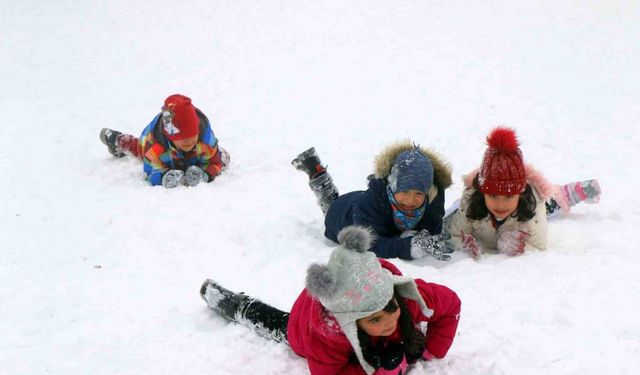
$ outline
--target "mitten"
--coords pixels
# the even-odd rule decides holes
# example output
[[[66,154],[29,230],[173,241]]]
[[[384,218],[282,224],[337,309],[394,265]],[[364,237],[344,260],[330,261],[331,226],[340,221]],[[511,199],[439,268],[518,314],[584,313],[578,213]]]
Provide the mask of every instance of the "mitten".
[[[421,358],[426,361],[429,361],[435,358],[436,357],[432,354],[425,348],[422,354]]]
[[[402,347],[398,346],[392,346],[385,349],[380,357],[381,361],[381,366],[376,370],[375,375],[401,375],[406,373],[407,363]]]
[[[461,232],[462,246],[464,251],[472,257],[473,259],[478,260],[480,257],[483,250],[481,246],[477,241],[474,236],[470,234],[465,234],[462,230]]]
[[[168,170],[163,176],[162,181],[162,185],[166,188],[174,188],[179,185],[183,184],[185,175],[183,171],[179,170]]]
[[[420,232],[416,230],[406,230],[401,233],[400,238],[412,237],[418,234]]]
[[[427,255],[431,255],[438,260],[443,261],[447,261],[452,258],[446,253],[450,253],[453,251],[453,247],[449,245],[443,240],[443,236],[439,235],[431,235],[427,229],[423,229],[411,239],[411,247],[410,249],[412,258],[416,259],[421,258]]]
[[[187,168],[185,174],[185,184],[188,186],[195,186],[204,181],[204,182],[208,181],[208,174],[204,170],[199,167],[194,165]]]
[[[497,242],[497,247],[499,252],[506,255],[513,256],[518,255],[523,253],[525,248],[526,244],[524,240],[529,235],[525,232],[520,231],[516,230],[504,232],[498,239]]]

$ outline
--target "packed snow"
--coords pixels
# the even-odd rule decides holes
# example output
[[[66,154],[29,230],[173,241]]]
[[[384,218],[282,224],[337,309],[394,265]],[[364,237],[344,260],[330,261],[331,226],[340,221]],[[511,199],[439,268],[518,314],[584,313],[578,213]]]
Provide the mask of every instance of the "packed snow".
[[[457,252],[450,262],[392,260],[405,274],[450,286],[461,297],[463,309],[456,339],[446,359],[414,364],[409,374],[599,374],[637,374],[640,368],[640,277],[638,171],[640,163],[640,3],[632,0],[538,1],[259,1],[71,1],[5,0],[2,7],[0,128],[2,209],[0,213],[0,374],[308,374],[307,364],[284,344],[269,341],[212,313],[199,296],[200,285],[207,277],[287,311],[301,290],[308,264],[326,262],[334,244],[323,236],[323,218],[304,176],[289,164],[298,153],[314,145],[341,192],[364,189],[376,154],[393,141],[408,138],[439,153],[452,164],[455,184],[445,193],[448,206],[462,194],[461,175],[479,166],[489,130],[499,124],[516,128],[525,158],[556,183],[598,178],[604,194],[597,205],[577,205],[570,214],[551,220],[547,250],[517,256],[487,255],[477,262]],[[97,137],[102,126],[137,135],[159,110],[166,95],[183,92],[209,117],[221,145],[231,153],[231,167],[212,183],[170,190],[146,184],[139,160],[112,158]]]

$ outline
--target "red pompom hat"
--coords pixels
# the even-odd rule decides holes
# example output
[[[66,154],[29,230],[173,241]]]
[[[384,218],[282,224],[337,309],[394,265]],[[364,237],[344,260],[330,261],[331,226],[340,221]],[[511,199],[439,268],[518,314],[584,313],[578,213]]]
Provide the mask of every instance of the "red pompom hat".
[[[193,137],[199,135],[199,119],[190,98],[180,94],[175,94],[166,98],[162,110],[161,119],[164,132],[171,141],[181,140],[187,138]]]
[[[527,182],[522,153],[518,146],[519,146],[514,129],[502,127],[498,127],[493,129],[487,138],[487,143],[488,147],[483,158],[478,177],[479,188],[482,193],[492,195],[510,195],[521,194],[525,189]]]

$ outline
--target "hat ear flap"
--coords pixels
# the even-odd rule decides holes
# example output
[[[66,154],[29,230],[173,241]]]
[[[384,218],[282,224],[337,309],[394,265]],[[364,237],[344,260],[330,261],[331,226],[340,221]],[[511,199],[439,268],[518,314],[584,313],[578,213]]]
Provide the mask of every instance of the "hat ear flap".
[[[416,285],[415,280],[404,276],[400,276],[392,275],[391,277],[393,281],[395,290],[401,297],[413,300],[415,300],[420,308],[422,314],[429,318],[433,316],[434,312],[432,309],[430,309],[420,294]]]
[[[339,232],[337,237],[338,241],[344,248],[362,253],[370,249],[375,239],[374,234],[367,228],[362,226],[352,225],[346,227]]]
[[[321,298],[330,297],[335,292],[337,281],[336,275],[330,271],[328,267],[320,264],[313,264],[308,268],[306,280],[306,287],[309,292],[316,297]]]

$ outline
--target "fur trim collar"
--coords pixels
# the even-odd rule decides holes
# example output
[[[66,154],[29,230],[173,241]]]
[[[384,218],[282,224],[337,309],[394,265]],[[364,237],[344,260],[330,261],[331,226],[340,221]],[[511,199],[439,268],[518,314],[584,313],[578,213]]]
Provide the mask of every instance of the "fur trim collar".
[[[412,150],[415,147],[413,142],[409,140],[398,141],[385,148],[381,153],[376,156],[374,170],[376,178],[385,178],[389,176],[392,167],[397,155],[404,151]],[[447,188],[452,184],[451,167],[449,163],[444,161],[437,153],[424,147],[418,146],[421,153],[430,159],[434,169],[434,184],[443,189]]]

